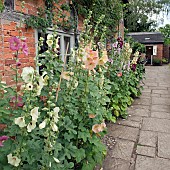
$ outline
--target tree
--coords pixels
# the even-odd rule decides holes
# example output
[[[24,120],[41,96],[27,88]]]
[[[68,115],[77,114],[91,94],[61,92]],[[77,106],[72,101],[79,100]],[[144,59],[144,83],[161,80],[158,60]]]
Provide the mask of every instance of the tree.
[[[155,27],[156,29],[157,23],[157,21],[152,19],[151,19],[153,15],[157,15],[162,11],[167,12],[169,8],[170,4],[169,0],[129,0],[129,2],[126,6],[124,12],[125,23],[125,27],[130,31],[128,32],[136,32],[149,31],[153,31]]]
[[[170,24],[166,24],[164,27],[160,27],[159,30],[163,35],[164,37],[164,42],[166,45],[170,45]]]

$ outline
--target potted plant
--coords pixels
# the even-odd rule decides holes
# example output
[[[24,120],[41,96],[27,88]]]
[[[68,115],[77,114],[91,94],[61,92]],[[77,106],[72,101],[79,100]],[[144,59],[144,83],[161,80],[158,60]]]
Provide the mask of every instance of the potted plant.
[[[158,66],[162,65],[162,59],[160,58],[155,57],[154,59],[153,57],[153,64],[154,66]]]

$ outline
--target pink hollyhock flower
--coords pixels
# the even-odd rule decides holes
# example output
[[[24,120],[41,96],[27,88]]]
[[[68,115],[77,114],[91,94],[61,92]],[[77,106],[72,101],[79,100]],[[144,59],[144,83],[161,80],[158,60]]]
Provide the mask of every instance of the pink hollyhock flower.
[[[3,144],[4,141],[8,140],[9,137],[7,136],[0,136],[0,147],[1,147],[5,146]]]
[[[16,37],[11,37],[9,41],[10,43],[10,49],[14,51],[18,51],[19,50],[21,45],[20,41],[21,40]]]
[[[120,73],[117,73],[117,77],[121,77],[122,76],[122,72],[118,72]]]
[[[99,58],[98,55],[98,51],[94,51],[88,48],[89,49],[85,49],[87,50],[86,53],[87,51],[87,56],[84,62],[85,64],[85,68],[89,70],[92,70],[97,66]]]
[[[22,50],[25,55],[28,55],[28,47],[26,42],[25,41],[22,45]]]

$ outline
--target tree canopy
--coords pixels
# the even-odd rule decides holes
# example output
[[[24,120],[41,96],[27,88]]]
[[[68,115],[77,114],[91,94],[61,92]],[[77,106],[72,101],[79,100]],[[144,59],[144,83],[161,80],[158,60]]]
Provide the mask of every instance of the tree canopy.
[[[164,37],[164,43],[168,45],[170,45],[170,24],[166,24],[164,27],[160,27],[159,30],[163,35]]]
[[[135,32],[150,31],[154,31],[157,25],[157,20],[154,20],[152,16],[155,15],[157,15],[159,19],[159,16],[160,12],[164,12],[164,13],[168,12],[170,4],[169,0],[129,0],[129,2],[126,6],[124,12],[125,26],[129,31],[130,32]]]

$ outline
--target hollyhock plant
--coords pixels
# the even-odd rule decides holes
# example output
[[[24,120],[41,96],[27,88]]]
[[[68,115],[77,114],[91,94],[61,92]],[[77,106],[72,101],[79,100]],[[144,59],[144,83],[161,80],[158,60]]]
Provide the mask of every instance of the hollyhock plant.
[[[9,139],[9,137],[7,136],[0,136],[0,147],[1,147],[5,146],[3,144],[3,142]]]
[[[10,43],[10,49],[14,51],[18,51],[20,49],[21,45],[20,39],[16,37],[11,37],[9,41]]]

